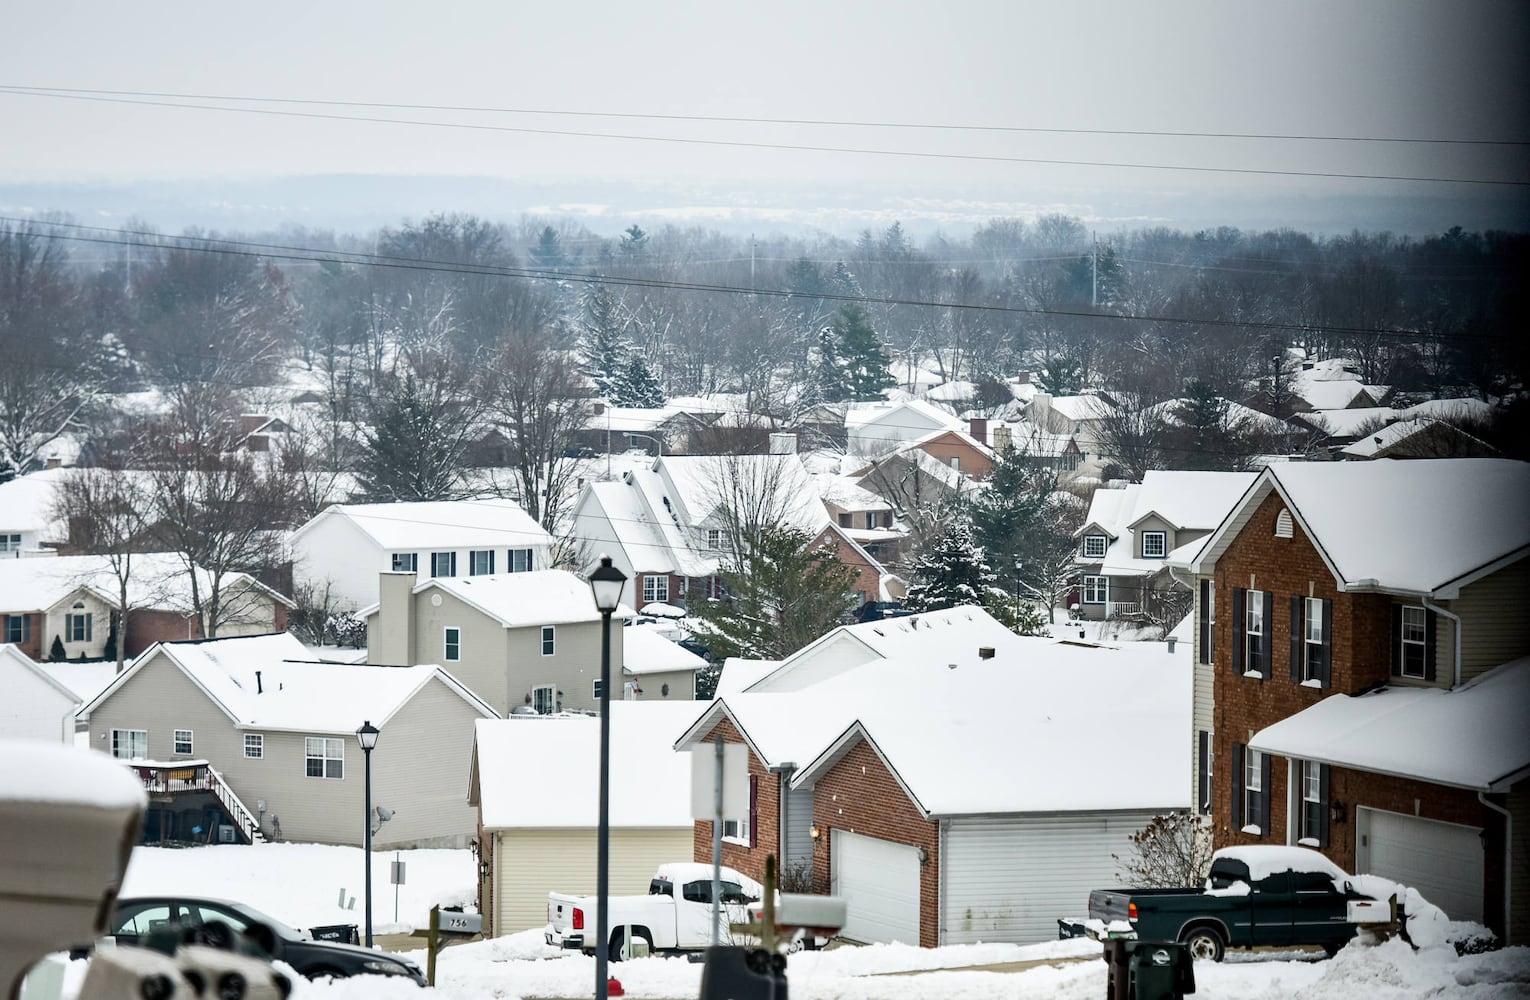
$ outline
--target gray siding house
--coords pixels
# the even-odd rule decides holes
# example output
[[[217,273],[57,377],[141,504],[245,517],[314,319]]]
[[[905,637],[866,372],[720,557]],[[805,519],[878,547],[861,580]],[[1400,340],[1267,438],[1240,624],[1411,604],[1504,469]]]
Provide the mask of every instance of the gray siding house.
[[[312,662],[300,642],[285,633],[267,636],[158,644],[139,658],[81,710],[90,717],[90,746],[139,765],[141,773],[159,775],[211,771],[214,785],[231,791],[237,803],[224,805],[232,820],[243,809],[265,839],[360,845],[364,836],[364,758],[354,733],[367,720],[382,730],[372,757],[373,803],[393,815],[375,828],[374,847],[466,847],[473,839],[477,820],[452,775],[464,774],[471,759],[475,721],[496,713],[439,666],[388,667]],[[179,822],[200,823],[204,805],[192,796],[209,788],[177,788],[172,782],[162,820],[151,816],[149,829],[168,830],[175,839],[188,839]]]
[[[588,583],[565,571],[552,570],[494,576],[418,580],[414,573],[382,573],[379,578],[380,603],[360,612],[367,622],[369,663],[379,664],[441,663],[500,715],[529,710],[537,714],[596,709],[599,705],[602,623]],[[656,700],[693,700],[695,672],[704,662],[672,644],[676,657],[655,656],[649,635],[629,650],[623,623],[631,613],[618,609],[612,629],[613,689],[611,699]]]

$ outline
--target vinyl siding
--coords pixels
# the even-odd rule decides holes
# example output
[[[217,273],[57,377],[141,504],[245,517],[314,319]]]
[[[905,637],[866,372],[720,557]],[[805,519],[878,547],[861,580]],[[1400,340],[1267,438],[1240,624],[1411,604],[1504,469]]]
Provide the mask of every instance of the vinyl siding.
[[[73,713],[79,706],[78,700],[60,691],[28,666],[17,662],[11,655],[0,656],[0,689],[6,693],[0,700],[0,737],[38,739],[56,743],[72,741],[75,727]]]
[[[814,795],[812,787],[788,789],[786,805],[786,864],[783,871],[788,871],[795,864],[805,865],[805,874],[811,879],[812,867],[813,842],[810,834],[813,818]]]
[[[513,704],[507,680],[506,659],[508,652],[506,630],[500,623],[439,588],[432,588],[411,596],[414,624],[414,648],[409,664],[439,664],[502,715],[520,703],[518,691]],[[444,638],[446,627],[460,628],[460,661],[445,660]],[[432,602],[437,596],[442,600],[439,606]]]
[[[1214,665],[1193,663],[1193,701],[1191,730],[1188,736],[1190,743],[1190,784],[1192,809],[1198,809],[1200,800],[1200,767],[1198,734],[1202,731],[1214,734]]]
[[[595,894],[597,875],[596,830],[587,828],[499,830],[493,833],[495,911],[490,922],[495,937],[547,924],[547,893]],[[612,828],[610,838],[610,889],[612,896],[644,894],[659,864],[687,860],[692,853],[692,826],[674,828],[638,829]],[[590,913],[587,926],[593,936],[596,915]]]
[[[435,847],[465,848],[472,842],[477,827],[476,809],[466,803],[475,721],[480,715],[460,696],[439,680],[427,684],[387,722],[373,755],[373,803],[396,810],[394,818],[381,826],[374,838],[375,848]],[[353,740],[347,750],[349,768],[354,750],[358,777],[361,755]]]
[[[1153,811],[954,818],[943,824],[942,870],[941,945],[986,942],[1031,943],[1056,939],[1058,917],[1086,916],[1089,891],[1116,883],[1113,854],[1123,854],[1130,848],[1128,837],[1150,821]]]
[[[1466,681],[1492,668],[1530,652],[1530,616],[1524,615],[1523,606],[1526,594],[1530,589],[1530,559],[1525,559],[1464,588],[1457,600],[1440,603],[1462,618],[1462,680]],[[1441,616],[1437,639],[1437,658],[1442,674],[1454,675],[1454,624]]]
[[[332,598],[341,610],[353,610],[370,605],[377,600],[377,573],[391,569],[391,558],[347,516],[332,513],[319,515],[324,519],[297,539],[293,545],[294,577],[298,585],[317,587],[321,592],[327,583]]]
[[[695,701],[695,674],[691,671],[674,671],[644,674],[626,678],[630,680],[637,680],[642,691],[637,700],[644,701]],[[622,689],[613,687],[612,698],[622,697]],[[669,690],[667,695],[662,692],[667,683]],[[615,638],[613,634],[613,648],[615,645]],[[613,674],[616,668],[613,662]]]

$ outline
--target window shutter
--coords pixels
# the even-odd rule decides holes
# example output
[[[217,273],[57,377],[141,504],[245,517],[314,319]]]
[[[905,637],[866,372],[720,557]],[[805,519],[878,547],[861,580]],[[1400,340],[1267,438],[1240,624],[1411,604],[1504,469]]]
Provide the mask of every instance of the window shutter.
[[[1234,830],[1238,830],[1244,825],[1243,808],[1243,788],[1244,744],[1233,743],[1231,758],[1231,825]]]
[[[1425,635],[1425,662],[1424,679],[1428,681],[1435,681],[1437,673],[1437,616],[1434,612],[1426,610],[1425,615],[1426,624]]]
[[[1291,614],[1289,643],[1291,680],[1296,684],[1302,681],[1303,644],[1304,640],[1303,618],[1304,598],[1294,595],[1290,599]]]
[[[1210,733],[1201,729],[1198,733],[1198,754],[1197,761],[1198,783],[1197,811],[1201,814],[1206,814],[1210,812],[1210,794],[1208,766],[1210,750]]]
[[[1260,758],[1261,766],[1260,815],[1258,823],[1264,835],[1268,836],[1272,832],[1271,809],[1271,799],[1272,755],[1268,753],[1263,753]]]
[[[1333,600],[1325,598],[1322,602],[1322,661],[1320,673],[1320,681],[1323,687],[1332,687],[1332,670],[1333,652],[1332,629]]]
[[[1234,588],[1232,594],[1232,654],[1230,658],[1231,668],[1235,674],[1242,674],[1245,656],[1245,634],[1246,618],[1245,609],[1246,591],[1242,588]]]
[[[1402,621],[1402,607],[1394,603],[1391,608],[1391,650],[1392,674],[1401,675],[1403,670],[1401,641]]]
[[[752,849],[757,846],[758,840],[758,776],[751,774],[749,781],[749,845]]]
[[[1320,815],[1317,832],[1320,849],[1330,847],[1330,767],[1323,763],[1319,768],[1319,805]]]
[[[1198,587],[1199,595],[1198,623],[1200,642],[1200,646],[1198,662],[1204,664],[1212,664],[1212,640],[1211,617],[1212,613],[1211,602],[1215,598],[1210,580],[1201,580]]]
[[[1271,678],[1273,673],[1273,664],[1272,657],[1273,645],[1272,638],[1274,619],[1273,611],[1274,605],[1274,596],[1272,592],[1258,592],[1258,599],[1262,600],[1263,612],[1263,632],[1260,638],[1262,677],[1267,680]]]

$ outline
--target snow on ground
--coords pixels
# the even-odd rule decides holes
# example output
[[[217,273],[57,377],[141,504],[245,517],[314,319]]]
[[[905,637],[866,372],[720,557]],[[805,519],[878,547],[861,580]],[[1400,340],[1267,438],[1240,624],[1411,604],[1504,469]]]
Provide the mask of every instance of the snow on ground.
[[[1029,945],[985,944],[923,949],[902,945],[846,946],[791,955],[788,964],[789,989],[795,1000],[1095,1000],[1106,992],[1106,969],[1095,942],[1072,940]],[[1329,962],[1296,952],[1230,953],[1227,962],[1195,965],[1196,997],[1206,1000],[1405,1000],[1427,997],[1449,1000],[1509,1000],[1530,995],[1530,948],[1520,947],[1459,958],[1448,945],[1414,949],[1394,938],[1377,946],[1355,941]],[[135,848],[126,878],[124,895],[176,891],[236,898],[297,927],[360,922],[361,851],[355,848],[291,844],[173,849]],[[437,988],[422,991],[409,983],[377,976],[313,984],[297,979],[294,1000],[501,1000],[589,996],[593,994],[594,959],[547,947],[538,928],[501,938],[452,946],[438,956]],[[408,870],[399,894],[399,920],[394,924],[387,863],[395,854],[381,851],[374,859],[374,928],[382,934],[425,925],[430,905],[472,902],[474,863],[469,851],[400,851]],[[648,958],[609,966],[628,996],[650,1000],[687,1000],[699,994],[702,967],[683,958]],[[1041,964],[1013,971],[986,970],[981,967],[1022,961]],[[356,910],[341,909],[336,902],[342,888],[357,899]],[[77,962],[67,978],[77,990],[85,963]],[[424,949],[408,953],[424,968]]]

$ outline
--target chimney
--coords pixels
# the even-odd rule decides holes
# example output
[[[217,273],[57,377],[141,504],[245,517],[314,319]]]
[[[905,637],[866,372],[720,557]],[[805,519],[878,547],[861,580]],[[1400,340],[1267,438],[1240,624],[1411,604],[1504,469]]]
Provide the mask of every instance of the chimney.
[[[262,675],[262,671],[257,670],[254,672],[257,685],[257,694],[263,694]]]
[[[1007,452],[1013,447],[1011,427],[1007,424],[999,423],[992,428],[992,437],[991,446],[995,451]]]
[[[1172,655],[1175,651],[1177,640],[1176,636],[1167,636],[1167,652]]]
[[[978,653],[980,660],[989,660],[994,658],[996,654],[995,647],[979,647]]]
[[[412,572],[381,572],[379,576],[379,609],[368,619],[368,662],[376,664],[401,665],[414,665],[416,649],[413,588],[416,582],[416,575]]]
[[[1016,381],[1020,385],[1025,385],[1031,383],[1031,372],[1022,370],[1018,373]]]
[[[986,418],[978,418],[974,417],[969,419],[969,434],[981,444],[987,445],[988,421]]]

